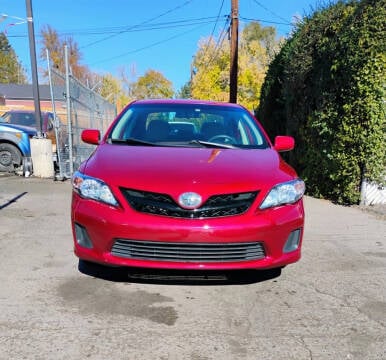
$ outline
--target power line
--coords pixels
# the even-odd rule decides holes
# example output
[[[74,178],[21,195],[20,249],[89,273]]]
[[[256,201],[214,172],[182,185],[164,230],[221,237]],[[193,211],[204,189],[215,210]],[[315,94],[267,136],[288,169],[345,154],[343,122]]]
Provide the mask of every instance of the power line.
[[[210,24],[217,21],[217,17],[203,17],[205,18],[200,18],[181,20],[176,21],[172,22],[158,23],[137,27],[129,31],[125,31],[126,33],[131,32],[140,32],[157,30],[164,29],[168,30],[169,29],[192,26],[196,25],[205,24]],[[68,36],[80,36],[99,35],[109,33],[116,34],[120,33],[120,29],[123,27],[111,27],[109,28],[97,28],[89,29],[69,30],[65,32],[58,32],[59,37]],[[19,34],[15,35],[10,35],[7,37],[19,38],[28,36],[25,34]],[[42,37],[41,34],[37,36]]]
[[[245,21],[254,21],[264,23],[279,25],[284,25],[291,26],[294,24],[287,22],[282,22],[270,21],[261,19],[253,18],[248,18],[240,16],[240,20],[241,19]]]
[[[227,34],[228,34],[230,22],[230,18],[228,15],[218,38],[214,49],[211,58],[207,61],[205,65],[205,69],[209,69],[215,59],[217,58]]]
[[[164,29],[169,29],[189,26],[203,24],[209,24],[215,22],[217,26],[217,15],[212,17],[208,17],[198,18],[192,19],[180,20],[173,22],[157,23],[140,27],[136,27],[135,29],[124,32],[135,32],[150,31]],[[108,33],[117,34],[121,31],[122,27],[109,27],[105,28],[100,28],[80,29],[68,30],[64,32],[58,32],[59,37],[66,36],[78,36],[99,35]],[[278,22],[255,18],[249,18],[241,16],[240,15],[240,19],[249,22],[253,21],[278,25],[282,25],[291,26],[295,24],[286,22]],[[7,38],[25,38],[29,35],[25,34],[7,34]],[[36,37],[42,37],[41,35],[37,34]],[[213,38],[213,30],[211,36]],[[225,18],[229,15],[224,15]]]
[[[257,0],[253,0],[256,4],[268,12],[272,15],[288,23],[288,20],[275,13],[271,10],[266,7],[258,1]]]
[[[220,18],[221,12],[223,8],[224,2],[226,0],[222,0],[222,2],[220,6],[220,8],[218,12],[217,18],[213,28],[210,36],[207,43],[206,47],[204,51],[203,57],[205,58],[206,54],[209,49],[210,43],[213,38],[215,30],[217,26],[219,18]]]
[[[79,49],[81,49],[89,47],[96,44],[110,39],[121,34],[129,31],[141,25],[143,25],[151,22],[155,20],[179,9],[187,5],[194,0],[188,0],[183,3],[158,15],[154,17],[144,21],[136,25],[134,25],[124,30],[119,31],[118,33],[114,34],[111,35],[96,41],[89,43]]]
[[[128,31],[124,32],[126,33],[131,32],[141,32],[159,30],[165,30],[179,28],[184,27],[188,27],[196,25],[204,25],[213,23],[216,20],[206,20],[202,19],[204,20],[199,20],[191,22],[182,23],[173,25],[159,24],[157,25],[155,24],[151,26],[147,26],[142,28],[138,28]],[[109,33],[117,34],[117,31],[110,30],[112,31],[94,32],[80,33],[76,34],[77,36],[92,35],[97,35]],[[71,33],[61,33],[60,36],[72,36],[75,34]]]
[[[223,8],[224,2],[226,0],[222,0],[222,1],[217,17],[216,21],[211,33],[210,38],[212,38],[214,34],[216,28],[221,14],[221,12]]]
[[[169,22],[156,23],[140,25],[135,25],[133,29],[129,30],[127,26],[98,28],[82,29],[68,30],[65,32],[59,33],[60,36],[73,35],[96,35],[109,33],[118,34],[124,29],[124,32],[136,32],[152,30],[166,29],[170,29],[178,27],[197,25],[203,23],[212,23],[217,21],[217,17],[213,16],[211,17],[204,17],[189,19],[178,20]]]
[[[108,33],[115,35],[121,34],[123,28],[125,33],[138,32],[168,29],[191,26],[195,25],[215,23],[215,24],[210,37],[212,38],[218,23],[219,17],[217,14],[217,16],[178,20],[171,22],[165,22],[132,26],[132,30],[128,30],[127,26],[92,28],[67,30],[63,32],[58,32],[59,37],[68,36],[81,36],[100,35]],[[278,25],[292,26],[294,24],[287,22],[280,22],[254,18],[249,18],[240,16],[240,19],[249,22],[253,21]],[[13,35],[7,34],[7,38],[26,38],[28,34],[15,34]],[[36,37],[43,37],[39,33]],[[226,18],[228,15],[224,15]]]
[[[228,16],[226,20],[217,42],[214,50],[213,55],[209,61],[208,62],[208,66],[217,58],[218,54],[222,47],[222,45],[225,39],[227,34],[229,33],[230,17]]]
[[[123,53],[119,55],[102,60],[92,63],[91,65],[99,64],[113,60],[135,53],[145,50],[169,41],[182,36],[193,31],[197,30],[197,29],[202,27],[201,23],[199,26],[189,30],[173,36],[159,41],[140,48],[127,52]]]

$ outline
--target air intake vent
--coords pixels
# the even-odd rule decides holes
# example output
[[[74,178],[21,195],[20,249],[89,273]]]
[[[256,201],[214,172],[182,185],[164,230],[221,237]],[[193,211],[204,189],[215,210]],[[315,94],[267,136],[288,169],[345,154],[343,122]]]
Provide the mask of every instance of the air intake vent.
[[[114,256],[126,258],[159,261],[184,262],[206,263],[213,262],[236,262],[263,259],[265,255],[263,244],[260,242],[234,243],[182,243],[168,242],[142,241],[121,239],[117,239],[114,244],[111,252]]]

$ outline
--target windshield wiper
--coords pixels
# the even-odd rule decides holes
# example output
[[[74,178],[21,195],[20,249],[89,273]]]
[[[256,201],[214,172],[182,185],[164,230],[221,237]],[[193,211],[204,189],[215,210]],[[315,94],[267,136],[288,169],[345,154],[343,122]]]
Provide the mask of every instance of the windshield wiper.
[[[160,146],[156,144],[151,142],[146,141],[133,138],[121,139],[114,139],[110,138],[110,142],[113,143],[120,143],[130,145],[134,145],[153,146]]]
[[[213,148],[213,147],[218,148],[233,149],[238,148],[237,146],[230,144],[226,144],[220,143],[210,142],[199,140],[193,140],[188,143],[193,145],[196,144],[200,145],[204,147]]]
[[[110,138],[109,141],[112,143],[132,145],[145,146],[172,146],[171,144],[162,144],[150,142],[133,138],[121,139],[114,139]],[[230,144],[217,143],[198,140],[193,140],[188,143],[190,145],[200,145],[201,147],[214,148],[218,148],[233,149],[238,148],[237,146]],[[173,144],[173,146],[177,147],[184,147],[184,145],[182,144]]]

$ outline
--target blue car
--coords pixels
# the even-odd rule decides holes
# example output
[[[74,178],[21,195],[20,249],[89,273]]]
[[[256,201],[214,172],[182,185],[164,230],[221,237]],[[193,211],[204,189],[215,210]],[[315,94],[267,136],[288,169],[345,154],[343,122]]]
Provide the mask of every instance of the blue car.
[[[31,172],[30,168],[32,163],[31,158],[30,138],[37,135],[37,131],[33,128],[26,126],[8,124],[4,123],[0,123],[0,171],[13,172],[22,169],[24,174],[27,171]]]

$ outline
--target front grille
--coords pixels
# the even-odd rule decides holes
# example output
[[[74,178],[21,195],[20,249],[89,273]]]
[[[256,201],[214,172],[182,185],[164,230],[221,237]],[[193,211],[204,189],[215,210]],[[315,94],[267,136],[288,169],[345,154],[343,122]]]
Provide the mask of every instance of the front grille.
[[[169,195],[130,189],[121,188],[122,193],[125,197],[131,207],[137,211],[157,215],[181,218],[209,218],[229,216],[241,214],[247,211],[255,199],[258,192],[250,192],[230,194],[215,195],[209,198],[200,208],[192,210],[188,210],[180,207]]]
[[[121,239],[117,239],[114,244],[111,252],[114,256],[133,259],[160,261],[183,262],[192,262],[196,263],[211,262],[235,262],[264,259],[265,255],[263,244],[260,242],[234,243],[183,243],[167,242],[141,241]]]

